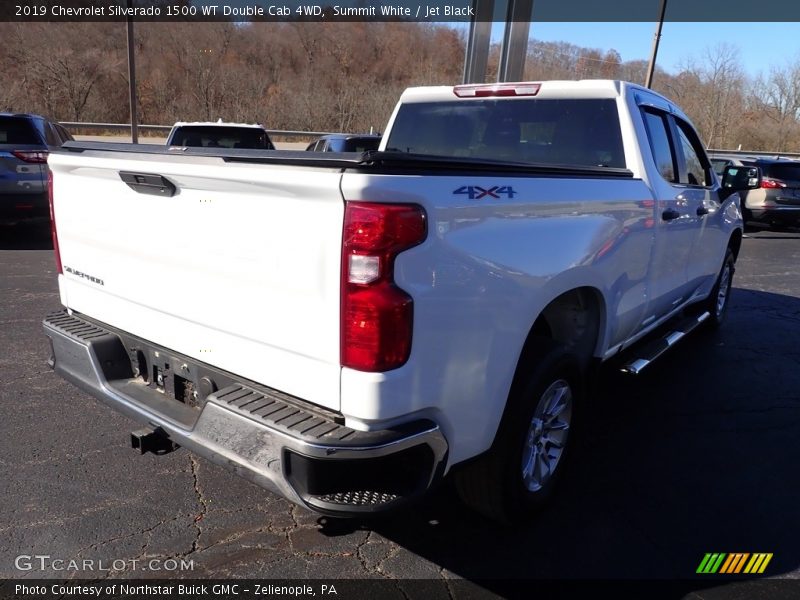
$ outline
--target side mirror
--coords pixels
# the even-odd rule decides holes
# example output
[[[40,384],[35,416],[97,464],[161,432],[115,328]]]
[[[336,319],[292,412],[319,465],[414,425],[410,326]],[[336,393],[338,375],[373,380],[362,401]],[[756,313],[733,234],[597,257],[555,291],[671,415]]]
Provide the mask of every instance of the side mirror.
[[[759,167],[749,166],[737,166],[729,165],[724,168],[720,193],[723,199],[726,198],[736,192],[760,188],[762,175]]]

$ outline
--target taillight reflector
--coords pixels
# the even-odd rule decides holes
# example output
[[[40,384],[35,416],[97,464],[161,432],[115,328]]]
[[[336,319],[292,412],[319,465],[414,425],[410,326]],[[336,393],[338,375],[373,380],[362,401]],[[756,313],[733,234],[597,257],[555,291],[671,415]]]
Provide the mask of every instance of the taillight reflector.
[[[786,188],[786,184],[780,180],[774,179],[767,177],[762,177],[761,188],[768,189],[779,189]]]
[[[359,202],[348,202],[346,206],[343,235],[341,299],[341,366],[364,371],[385,371],[400,367],[407,361],[410,353],[413,321],[413,299],[394,283],[394,261],[399,253],[424,241],[427,234],[425,211],[419,206],[408,204],[390,204]]]
[[[526,82],[522,83],[482,84],[461,85],[453,87],[453,91],[456,96],[461,98],[478,97],[498,97],[521,96],[533,96],[537,95],[541,87],[541,83]]]
[[[15,150],[11,153],[19,159],[31,163],[46,163],[48,158],[48,151],[37,151]]]
[[[60,254],[54,209],[53,175],[52,171],[48,169],[48,191],[49,207],[51,232],[56,263],[58,273],[62,275],[63,269]]]

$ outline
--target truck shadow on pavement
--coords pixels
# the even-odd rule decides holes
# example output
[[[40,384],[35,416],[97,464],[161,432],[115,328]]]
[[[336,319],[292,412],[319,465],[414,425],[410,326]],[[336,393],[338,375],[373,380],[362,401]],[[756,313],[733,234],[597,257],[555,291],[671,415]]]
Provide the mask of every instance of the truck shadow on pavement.
[[[754,239],[778,239],[783,240],[800,239],[800,228],[796,227],[775,225],[769,226],[748,224],[745,228],[744,232],[745,236]]]
[[[52,239],[49,227],[36,227],[20,226],[0,226],[0,250],[44,250],[53,249]]]
[[[800,298],[735,288],[727,323],[720,332],[697,331],[638,376],[624,375],[605,367],[584,411],[583,431],[569,470],[553,502],[528,525],[502,528],[463,508],[447,484],[423,504],[392,519],[361,524],[447,571],[492,589],[491,579],[537,578],[556,579],[597,578],[692,579],[707,552],[775,553],[765,576],[795,571],[800,564],[796,532],[800,530],[800,478],[796,477],[800,456],[800,346]],[[329,520],[321,531],[330,536],[357,524]],[[730,576],[709,581],[707,575],[691,583],[696,587],[730,584]]]

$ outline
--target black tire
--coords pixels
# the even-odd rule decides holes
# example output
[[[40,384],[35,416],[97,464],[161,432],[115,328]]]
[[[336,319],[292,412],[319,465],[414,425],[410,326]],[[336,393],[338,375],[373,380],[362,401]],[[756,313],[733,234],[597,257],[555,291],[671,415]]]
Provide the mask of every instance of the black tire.
[[[520,361],[504,414],[491,449],[485,454],[454,472],[454,481],[460,497],[468,506],[493,520],[508,524],[528,520],[550,498],[564,470],[574,445],[576,418],[583,389],[583,379],[579,361],[561,345],[546,338],[531,343]],[[556,396],[560,393],[567,406],[548,421],[547,407],[557,403]],[[549,477],[543,470],[534,471],[549,461],[554,467]],[[538,439],[546,451],[537,455],[534,451],[534,439]],[[559,423],[568,425],[566,429],[556,430]],[[560,453],[553,441],[563,443]],[[528,480],[524,462],[527,458]]]
[[[733,277],[735,270],[735,261],[733,252],[730,247],[727,248],[724,260],[713,289],[705,303],[704,307],[710,314],[708,321],[712,328],[719,328],[723,323],[727,314],[730,301],[731,290]]]

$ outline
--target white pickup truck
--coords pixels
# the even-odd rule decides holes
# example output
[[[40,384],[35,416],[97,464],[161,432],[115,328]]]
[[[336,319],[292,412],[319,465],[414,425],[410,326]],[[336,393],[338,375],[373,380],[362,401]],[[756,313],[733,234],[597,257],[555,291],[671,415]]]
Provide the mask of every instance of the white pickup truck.
[[[415,88],[402,94],[377,152],[347,154],[70,143],[50,155],[52,207],[60,296],[65,311],[47,317],[43,326],[52,343],[52,365],[61,376],[143,424],[132,440],[141,450],[162,450],[176,443],[314,510],[331,515],[374,513],[401,506],[424,493],[451,471],[463,500],[489,516],[508,521],[523,518],[551,494],[573,441],[570,429],[583,404],[593,400],[586,382],[592,366],[613,357],[664,325],[667,335],[632,355],[625,369],[635,373],[702,320],[718,324],[724,317],[743,231],[736,190],[758,187],[758,169],[728,168],[721,185],[689,120],[672,102],[642,87],[618,81],[555,82]]]

